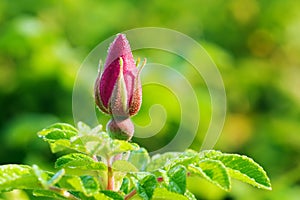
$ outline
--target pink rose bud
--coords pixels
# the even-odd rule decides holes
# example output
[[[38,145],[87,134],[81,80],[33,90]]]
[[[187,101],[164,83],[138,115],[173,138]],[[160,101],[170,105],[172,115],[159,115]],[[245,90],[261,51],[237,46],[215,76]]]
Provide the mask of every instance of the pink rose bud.
[[[118,34],[115,39],[111,44],[108,51],[108,55],[104,67],[103,72],[99,72],[95,85],[95,100],[98,107],[105,113],[112,115],[116,117],[127,117],[135,115],[139,110],[141,105],[142,97],[142,91],[140,77],[139,78],[141,69],[145,63],[139,68],[135,64],[129,43],[124,34]]]

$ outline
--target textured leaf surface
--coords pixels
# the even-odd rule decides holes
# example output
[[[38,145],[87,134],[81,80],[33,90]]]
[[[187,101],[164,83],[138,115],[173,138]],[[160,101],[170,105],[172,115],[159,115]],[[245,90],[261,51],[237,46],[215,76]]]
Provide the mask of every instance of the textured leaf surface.
[[[186,168],[180,165],[179,165],[170,169],[167,173],[167,174],[169,177],[169,185],[168,189],[173,192],[179,193],[180,194],[184,194],[186,190]]]
[[[114,171],[127,172],[138,172],[138,170],[134,165],[129,162],[125,160],[118,160],[113,163],[112,167]]]
[[[114,200],[124,200],[124,199],[119,193],[109,190],[102,190],[104,191],[100,191],[107,196],[108,197],[109,197]]]
[[[177,193],[171,192],[164,188],[156,188],[153,195],[153,200],[189,200],[188,198],[183,195]]]
[[[173,159],[177,157],[179,155],[178,153],[168,152],[167,153],[161,154],[157,154],[152,157],[150,162],[147,167],[147,171],[154,171],[158,169],[163,167]]]
[[[155,189],[157,185],[157,181],[155,176],[151,174],[150,174],[148,175],[147,175],[137,183],[137,192],[140,197],[145,200],[150,200],[152,197]]]
[[[33,189],[42,188],[38,180],[34,174],[31,167],[29,167],[31,166],[10,164],[11,165],[4,165],[0,166],[0,191],[9,191],[15,189]]]
[[[55,163],[55,168],[74,168],[88,170],[106,170],[107,168],[107,167],[104,163],[95,161],[90,157],[84,154],[78,153],[74,153],[66,155],[65,155],[57,159],[57,160]]]
[[[46,128],[39,132],[38,131],[38,135],[44,139],[44,140],[53,141],[61,139],[69,139],[73,136],[77,135],[77,129],[70,125],[65,123],[56,123]]]
[[[99,189],[99,185],[97,181],[96,181],[94,177],[90,176],[81,176],[80,178],[82,183],[83,189],[82,191],[88,196],[92,196],[92,195],[97,193]]]
[[[218,160],[222,162],[226,167],[231,177],[242,181],[250,184],[259,188],[270,190],[271,190],[271,184],[269,179],[266,173],[261,166],[254,161],[252,159],[245,156],[240,155],[236,154],[229,154],[223,153],[225,154],[221,154],[213,156],[212,155],[212,159]]]
[[[227,171],[226,168],[222,162],[216,160],[212,160],[206,159],[198,163],[198,166],[189,166],[189,171],[204,178],[210,182],[218,186],[222,189],[223,189],[229,192],[231,184],[230,183],[230,179]]]

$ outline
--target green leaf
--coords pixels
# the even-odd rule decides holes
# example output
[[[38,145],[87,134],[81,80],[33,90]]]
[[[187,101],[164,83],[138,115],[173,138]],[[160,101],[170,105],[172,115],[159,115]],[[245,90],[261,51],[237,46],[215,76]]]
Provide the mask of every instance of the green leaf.
[[[188,198],[188,200],[197,200],[197,199],[194,194],[187,190],[186,191],[184,195],[184,196]]]
[[[67,175],[66,175],[61,178],[61,179],[58,183],[59,187],[67,190],[74,191],[79,191],[83,192],[83,185],[81,180],[79,176]]]
[[[168,171],[167,174],[169,178],[169,185],[168,189],[173,192],[179,193],[180,194],[184,194],[186,190],[186,169],[184,166],[178,165],[176,166],[175,166]]]
[[[157,186],[157,181],[155,176],[151,174],[150,174],[148,175],[147,175],[142,179],[138,181],[137,186],[137,192],[140,197],[145,200],[150,200],[153,195],[154,191]]]
[[[120,140],[114,139],[111,143],[111,147],[109,152],[108,153],[109,156],[117,155],[118,154],[129,151],[138,150],[140,148],[138,144],[134,143],[131,143],[127,141]]]
[[[103,190],[100,192],[106,195],[106,196],[112,198],[114,200],[124,200],[124,199],[119,193],[109,190]]]
[[[139,148],[141,149],[131,151],[128,160],[130,162],[137,168],[141,171],[145,171],[146,168],[150,161],[150,158],[148,153],[146,149],[144,148]]]
[[[164,188],[156,188],[154,192],[153,197],[152,199],[155,200],[188,200],[190,199],[182,195],[177,193],[171,192]]]
[[[112,167],[114,171],[125,172],[138,172],[138,170],[134,165],[129,162],[125,160],[115,160],[117,161],[113,162]]]
[[[129,179],[125,177],[122,182],[120,189],[120,191],[124,192],[126,195],[129,191],[129,183],[130,183]]]
[[[70,191],[75,191],[84,193],[85,196],[92,196],[97,194],[100,188],[99,189],[99,184],[97,180],[92,176],[87,175],[83,176],[64,175],[60,180],[58,183],[58,186],[63,189]]]
[[[114,199],[109,197],[103,193],[98,193],[94,195],[93,194],[93,198],[96,200],[114,200]]]
[[[38,136],[44,138],[42,139],[50,144],[51,151],[54,153],[68,149],[72,148],[71,147],[70,139],[75,136],[79,134],[78,133],[77,129],[72,126],[68,124],[62,123],[56,123],[46,128],[39,132],[38,131]]]
[[[39,132],[38,131],[38,136],[42,137],[45,140],[51,142],[61,139],[66,139],[68,140],[73,136],[77,135],[78,133],[77,129],[70,125],[65,123],[56,123],[46,128]]]
[[[64,196],[57,193],[53,191],[47,190],[33,190],[33,195],[39,197],[49,197],[53,199],[64,200],[68,199],[64,197]]]
[[[226,167],[231,177],[250,184],[259,188],[265,189],[267,190],[271,190],[271,184],[269,179],[266,173],[261,166],[254,161],[252,159],[245,156],[240,155],[236,154],[220,154],[210,157],[213,159],[221,161]]]
[[[87,194],[85,195],[90,196],[97,193],[99,189],[99,185],[97,181],[96,181],[94,177],[90,176],[80,176],[81,181],[83,186],[83,190],[84,194]]]
[[[223,163],[217,160],[213,160],[205,159],[198,163],[198,166],[194,166],[192,165],[188,167],[189,171],[194,174],[198,175],[203,178],[204,178],[215,185],[219,186],[222,189],[229,191],[231,186],[229,176],[227,171],[226,168]]]
[[[22,165],[10,164],[8,165],[4,165],[0,166],[0,191],[9,191],[15,189],[33,189],[42,188],[38,180],[34,174],[31,167],[30,166]]]
[[[165,167],[167,170],[173,167],[178,165],[182,165],[186,167],[192,163],[197,162],[195,161],[199,160],[198,154],[194,155],[190,156],[192,155],[188,155],[184,153],[182,154],[177,157],[170,160],[165,166]]]
[[[87,170],[107,170],[107,166],[102,162],[98,162],[94,160],[90,157],[84,154],[78,153],[72,153],[63,156],[57,159],[57,160],[55,163],[55,168],[73,168]]]
[[[86,135],[86,134],[90,134],[91,130],[91,128],[86,124],[80,121],[79,121],[77,125],[78,130],[79,134]],[[102,130],[102,125],[101,128]]]
[[[71,145],[70,141],[65,139],[60,139],[62,140],[57,140],[54,142],[50,142],[49,145],[50,143],[50,148],[52,153],[56,153],[62,151],[70,149]]]
[[[35,175],[40,183],[43,187],[43,188],[47,189],[49,187],[48,183],[49,175],[44,171],[40,169],[37,165],[33,165],[33,167],[32,168]]]
[[[147,167],[147,171],[154,171],[165,166],[168,162],[174,158],[178,157],[179,155],[179,153],[169,152],[162,154],[157,154],[152,157],[150,162]]]

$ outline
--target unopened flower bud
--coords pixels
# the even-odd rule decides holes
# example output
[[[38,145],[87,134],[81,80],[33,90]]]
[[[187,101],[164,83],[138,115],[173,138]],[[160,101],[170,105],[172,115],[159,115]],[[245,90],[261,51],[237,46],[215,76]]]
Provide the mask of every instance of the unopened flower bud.
[[[102,111],[113,116],[120,117],[128,117],[136,114],[139,110],[141,105],[142,97],[142,91],[140,77],[140,69],[138,69],[134,61],[130,46],[124,34],[118,34],[117,36],[110,46],[108,51],[108,55],[104,67],[103,72],[99,72],[95,85],[95,99],[96,103],[100,109]]]

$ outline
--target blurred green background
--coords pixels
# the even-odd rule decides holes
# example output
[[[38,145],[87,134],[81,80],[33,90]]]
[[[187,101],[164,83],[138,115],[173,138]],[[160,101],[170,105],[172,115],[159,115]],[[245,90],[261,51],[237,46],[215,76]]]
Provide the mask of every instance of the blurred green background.
[[[38,164],[43,168],[51,170],[51,164],[57,156],[50,153],[49,147],[36,136],[37,131],[55,122],[65,122],[73,124],[72,107],[72,91],[77,71],[85,57],[98,43],[115,34],[133,28],[149,26],[170,28],[188,35],[204,46],[216,63],[223,77],[227,95],[227,116],[223,132],[215,148],[223,151],[248,155],[264,167],[271,179],[274,191],[262,191],[234,180],[231,193],[226,193],[206,182],[196,179],[189,179],[189,186],[199,199],[299,199],[300,193],[300,77],[300,2],[289,0],[232,0],[228,1],[206,0],[179,1],[175,0],[159,1],[128,1],[64,0],[60,1],[50,0],[0,0],[0,164],[15,163]],[[180,122],[180,111],[174,95],[154,86],[146,86],[144,90],[144,102],[140,114],[134,121],[147,124],[149,122],[148,109],[154,103],[165,105],[168,116],[167,122],[155,140],[140,143],[150,149],[155,149],[169,141],[176,132]],[[199,133],[204,132],[208,126],[210,114],[210,100],[201,77],[191,75],[189,79],[196,90],[202,115]],[[1,194],[3,199],[21,199],[20,193]],[[192,146],[198,149],[201,145],[203,135],[199,134]],[[170,58],[170,65],[180,61]]]

